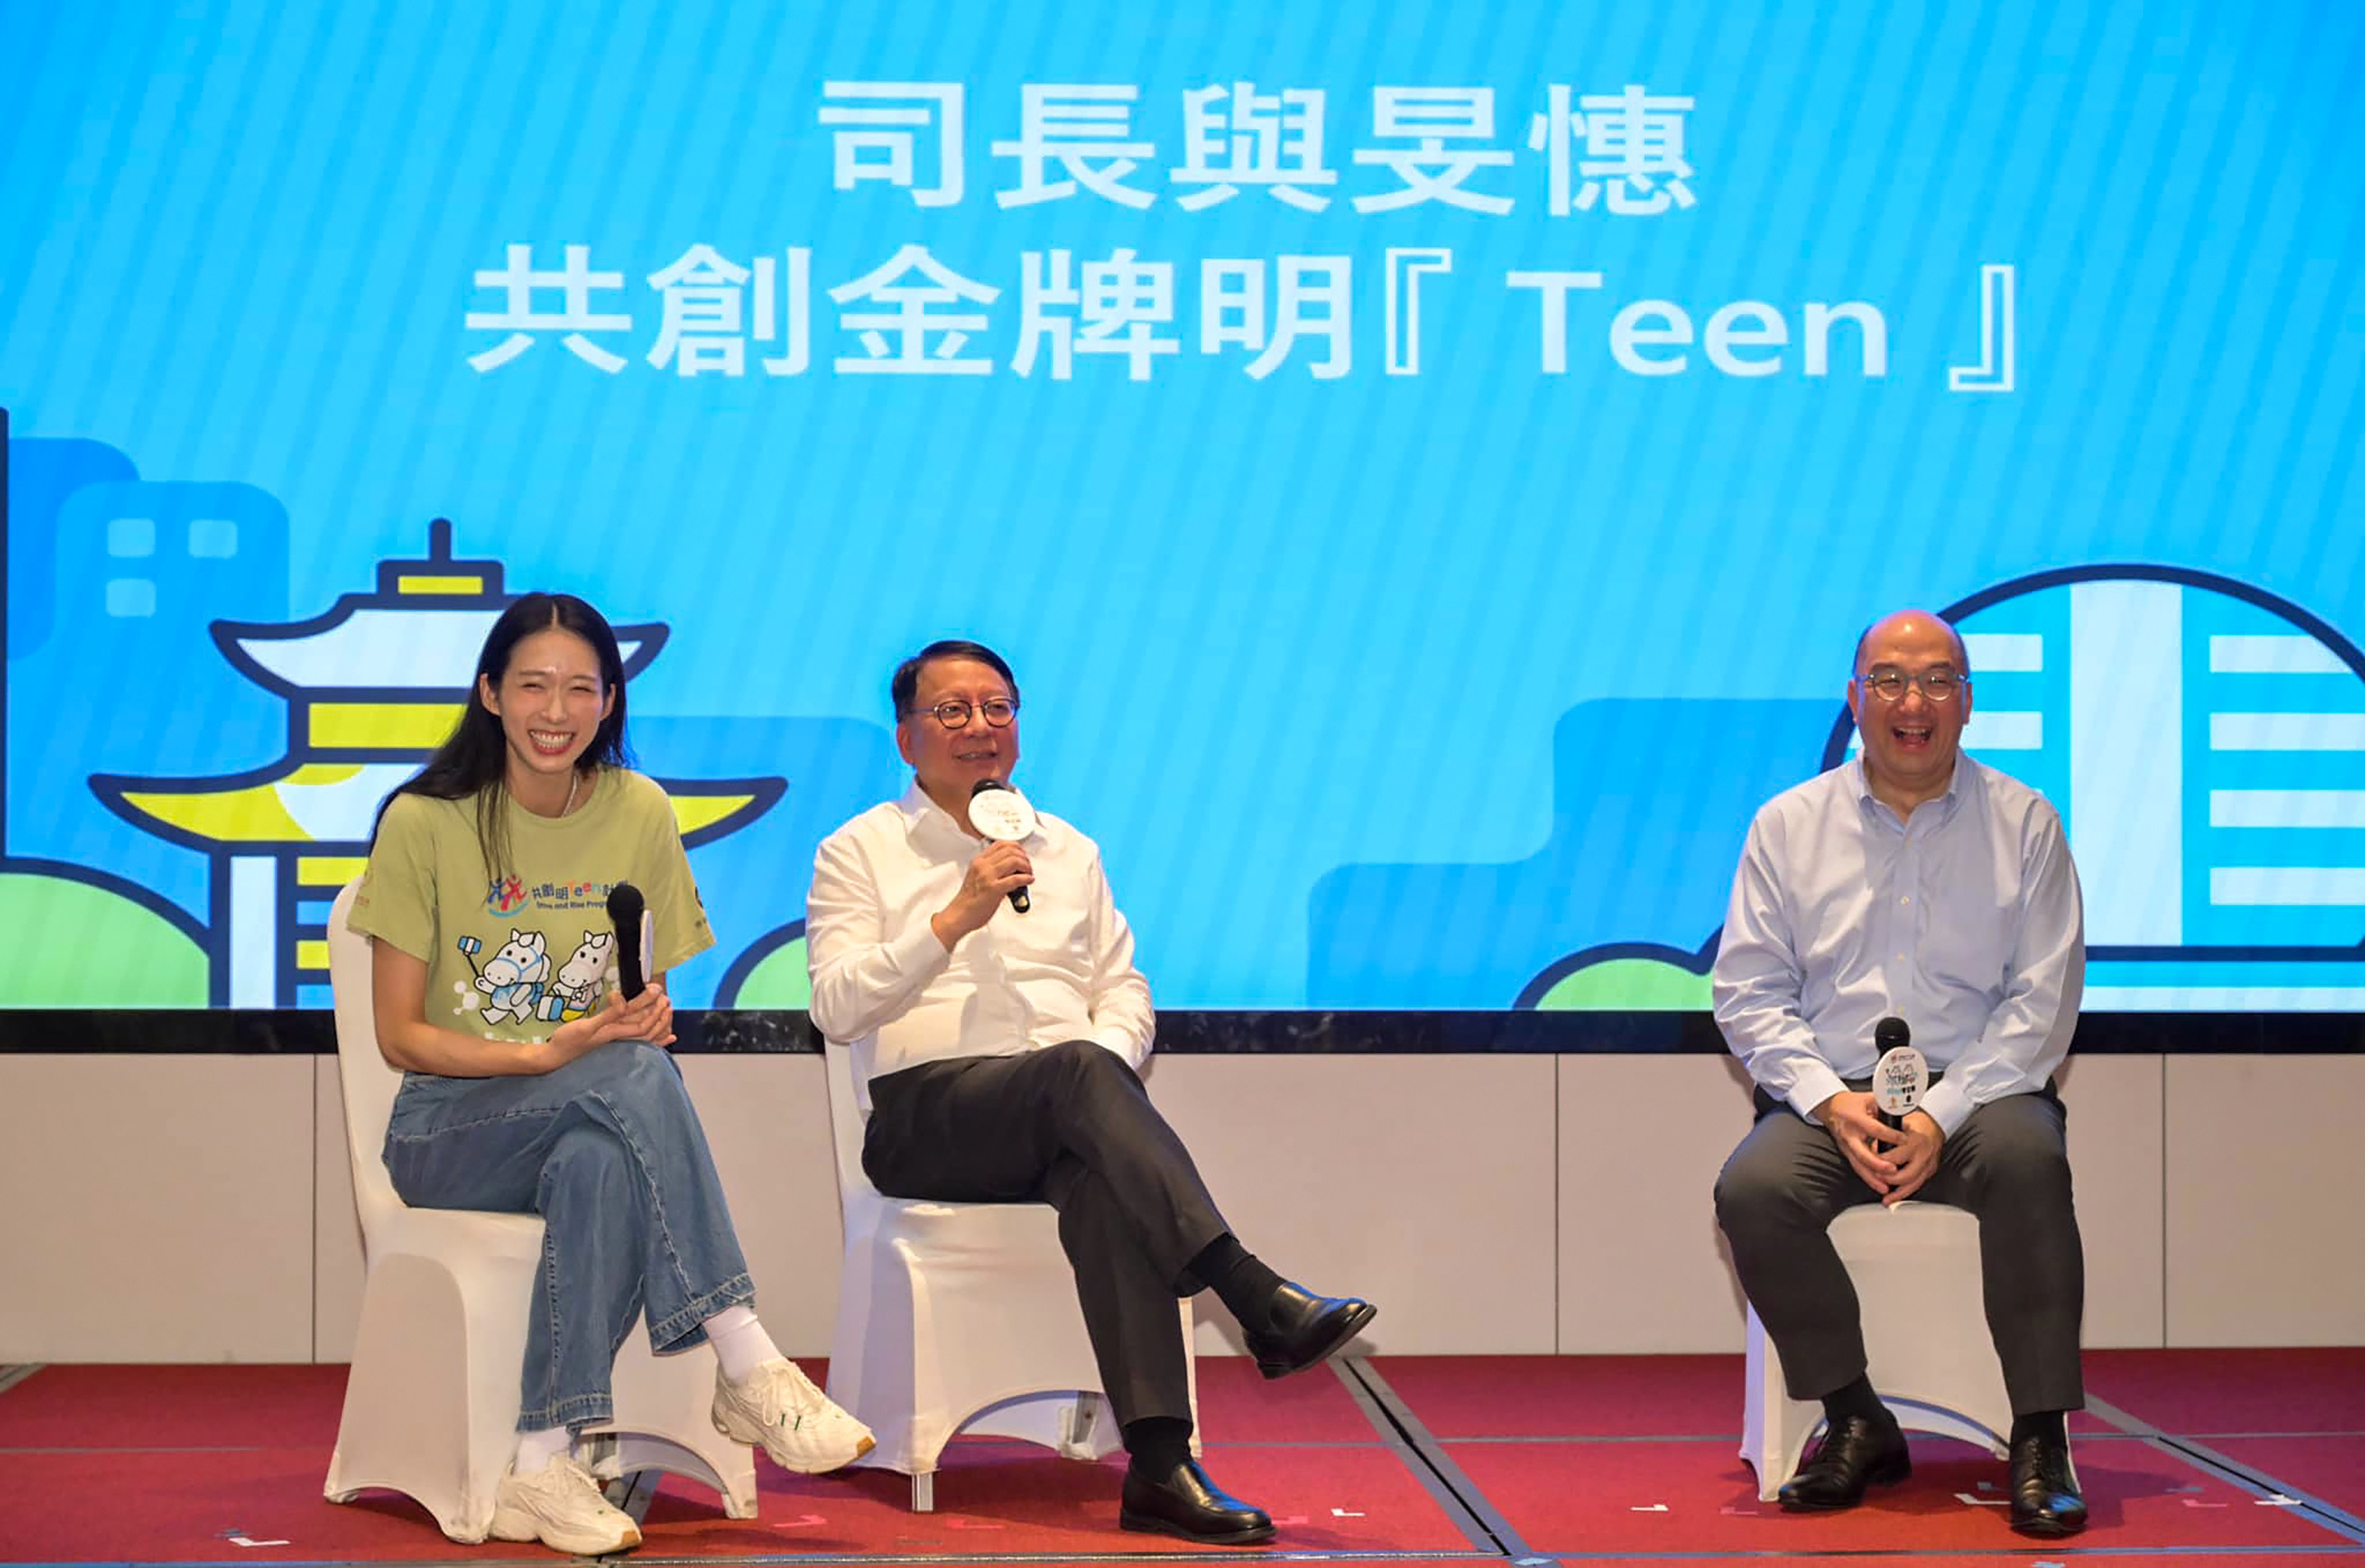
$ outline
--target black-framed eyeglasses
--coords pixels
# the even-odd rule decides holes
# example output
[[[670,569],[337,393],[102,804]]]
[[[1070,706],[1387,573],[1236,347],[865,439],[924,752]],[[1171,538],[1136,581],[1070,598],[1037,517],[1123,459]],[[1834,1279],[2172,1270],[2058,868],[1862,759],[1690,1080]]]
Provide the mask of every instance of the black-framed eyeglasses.
[[[1918,688],[1927,700],[1935,703],[1950,700],[1958,688],[1967,688],[1970,678],[1945,666],[1936,666],[1910,675],[1895,669],[1876,669],[1857,678],[1859,683],[1865,689],[1888,702],[1900,701],[1909,685]]]
[[[959,699],[948,700],[919,711],[931,712],[943,727],[948,730],[958,730],[968,725],[973,712],[981,714],[991,728],[1004,728],[1013,723],[1020,705],[1015,698],[992,698],[977,704]]]

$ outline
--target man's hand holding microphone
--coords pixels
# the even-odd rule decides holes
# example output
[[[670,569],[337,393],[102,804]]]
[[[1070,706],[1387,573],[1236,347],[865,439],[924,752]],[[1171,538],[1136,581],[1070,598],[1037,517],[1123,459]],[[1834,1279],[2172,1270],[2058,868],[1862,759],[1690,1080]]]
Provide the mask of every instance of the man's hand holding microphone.
[[[1014,910],[1024,914],[1031,903],[1026,890],[1034,879],[1031,862],[1020,841],[1033,834],[1037,825],[1033,809],[1014,790],[996,779],[980,779],[972,790],[970,816],[977,832],[990,842],[970,863],[952,900],[930,919],[932,930],[948,953],[962,937],[985,926],[1006,897]]]
[[[1872,1092],[1840,1091],[1816,1107],[1815,1118],[1829,1130],[1856,1172],[1888,1206],[1905,1201],[1934,1174],[1945,1136],[1933,1117],[1917,1108],[1929,1082],[1926,1060],[1910,1043],[1910,1028],[1901,1019],[1889,1017],[1876,1025],[1875,1042],[1883,1053],[1876,1066]]]

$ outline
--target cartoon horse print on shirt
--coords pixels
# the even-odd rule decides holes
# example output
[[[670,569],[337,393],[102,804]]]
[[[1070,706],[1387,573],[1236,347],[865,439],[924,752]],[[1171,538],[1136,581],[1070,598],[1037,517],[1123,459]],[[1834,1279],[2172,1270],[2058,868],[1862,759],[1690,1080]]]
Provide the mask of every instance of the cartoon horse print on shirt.
[[[559,969],[555,981],[542,1001],[538,1014],[546,1021],[559,1021],[567,1014],[578,1015],[596,1011],[601,999],[602,983],[610,970],[615,945],[612,933],[586,931],[581,944]]]
[[[550,967],[542,933],[512,931],[510,938],[484,966],[475,983],[487,995],[482,1021],[492,1025],[512,1018],[521,1023],[533,1015]]]

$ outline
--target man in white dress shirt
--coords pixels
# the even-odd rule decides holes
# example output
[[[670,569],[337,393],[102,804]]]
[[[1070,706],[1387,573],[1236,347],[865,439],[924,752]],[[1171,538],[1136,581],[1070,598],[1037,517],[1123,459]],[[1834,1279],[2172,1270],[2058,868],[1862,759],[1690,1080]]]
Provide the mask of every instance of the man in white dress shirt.
[[[1758,1120],[1719,1177],[1715,1203],[1743,1286],[1777,1350],[1791,1396],[1825,1404],[1827,1437],[1779,1493],[1786,1509],[1830,1509],[1860,1502],[1867,1484],[1903,1480],[1911,1466],[1902,1431],[1869,1385],[1855,1294],[1825,1230],[1844,1206],[1915,1197],[1963,1206],[1980,1218],[1985,1308],[2015,1417],[2011,1439],[2012,1525],[2024,1533],[2060,1537],[2082,1529],[2087,1514],[2066,1449],[2065,1412],[2083,1406],[2078,1344],[2084,1278],[2060,1104],[2050,1080],[2068,1051],[2082,988],[2084,952],[2080,892],[2058,814],[2039,793],[1959,751],[1973,701],[1967,649],[1953,628],[1934,615],[1913,610],[1886,617],[1862,634],[1846,694],[1861,742],[1860,756],[1779,795],[1760,810],[1748,834],[1712,975],[1717,1021],[1757,1086]],[[1924,1102],[1894,1130],[1881,1121],[1870,1092],[1877,1021],[1903,1018],[1933,1072]]]
[[[813,1021],[833,1047],[850,1047],[869,1115],[862,1161],[873,1183],[889,1195],[945,1201],[1048,1203],[1055,1208],[1104,1383],[1129,1452],[1120,1523],[1211,1544],[1246,1544],[1272,1537],[1269,1516],[1217,1489],[1188,1454],[1192,1423],[1177,1298],[1212,1288],[1239,1319],[1263,1375],[1276,1378],[1320,1363],[1360,1332],[1375,1310],[1361,1299],[1319,1297],[1283,1279],[1241,1248],[1207,1193],[1185,1148],[1149,1101],[1137,1074],[1153,1045],[1150,994],[1092,839],[1048,813],[1023,842],[988,842],[971,825],[971,790],[982,779],[1008,782],[1019,758],[1019,691],[1006,661],[975,642],[936,642],[902,665],[890,683],[899,750],[915,776],[904,796],[860,813],[820,845],[809,898],[807,933]],[[1022,913],[1009,900],[1022,888],[1030,905]]]

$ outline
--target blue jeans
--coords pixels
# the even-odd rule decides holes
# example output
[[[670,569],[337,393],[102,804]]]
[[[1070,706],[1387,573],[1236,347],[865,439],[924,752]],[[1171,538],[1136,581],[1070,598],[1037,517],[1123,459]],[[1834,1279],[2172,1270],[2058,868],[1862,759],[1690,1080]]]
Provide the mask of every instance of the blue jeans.
[[[704,1321],[731,1305],[753,1301],[752,1286],[706,1141],[674,1061],[665,1051],[640,1042],[611,1042],[545,1075],[469,1079],[408,1074],[392,1112],[384,1154],[397,1193],[412,1207],[540,1214],[545,1224],[543,1255],[536,1270],[521,1385],[519,1429],[576,1428],[612,1417],[611,1365],[636,1316],[645,1313],[652,1349],[661,1354],[704,1341]]]

